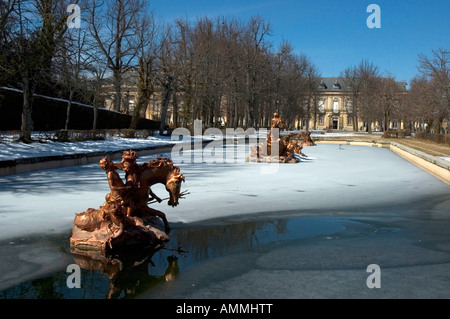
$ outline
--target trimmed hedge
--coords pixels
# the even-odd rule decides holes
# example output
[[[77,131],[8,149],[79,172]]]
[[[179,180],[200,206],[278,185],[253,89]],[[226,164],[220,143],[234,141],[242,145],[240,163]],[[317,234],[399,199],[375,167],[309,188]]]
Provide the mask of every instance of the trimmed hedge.
[[[412,132],[411,130],[407,129],[398,129],[396,130],[390,129],[385,131],[384,132],[382,136],[382,137],[387,138],[404,138],[407,136],[411,136]]]
[[[446,144],[450,144],[450,134],[440,134],[421,132],[416,132],[415,135],[416,138],[428,140],[438,143]]]
[[[33,126],[33,130],[38,131],[52,131],[64,129],[66,118],[67,106],[67,102],[55,100],[50,98],[35,96],[33,100],[33,108],[32,112]],[[6,90],[0,88],[0,131],[21,130],[21,118],[23,99],[22,93],[14,91]],[[74,130],[92,130],[94,107],[84,106],[73,102],[71,109],[69,125],[69,129]],[[102,109],[98,109],[97,129],[120,129],[129,128],[131,121],[131,116],[115,112]],[[160,122],[141,118],[138,123],[137,129],[155,130],[159,129]]]

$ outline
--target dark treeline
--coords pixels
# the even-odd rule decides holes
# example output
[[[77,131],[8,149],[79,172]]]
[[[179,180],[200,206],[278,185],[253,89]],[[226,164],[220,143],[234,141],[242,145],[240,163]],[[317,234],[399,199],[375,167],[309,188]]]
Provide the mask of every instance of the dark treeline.
[[[194,120],[201,119],[206,127],[268,127],[274,112],[279,112],[291,128],[298,128],[301,119],[316,122],[318,113],[320,73],[310,58],[304,54],[297,54],[289,41],[275,46],[271,40],[272,31],[270,22],[256,16],[244,21],[234,18],[199,18],[194,21],[179,19],[167,24],[157,21],[146,0],[77,1],[47,0],[0,0],[0,85],[23,90],[22,117],[22,140],[31,142],[33,94],[37,93],[67,99],[67,117],[64,129],[69,129],[71,100],[95,106],[92,128],[96,129],[96,108],[105,106],[105,99],[112,96],[114,110],[132,116],[130,128],[136,128],[138,120],[149,109],[155,110],[161,123],[161,131],[169,121],[175,126],[192,127]],[[352,115],[356,120],[387,122],[394,118],[411,122],[427,123],[429,128],[448,118],[448,51],[433,51],[433,57],[420,56],[420,75],[411,82],[411,97],[398,102],[394,77],[381,77],[377,67],[365,61],[344,71],[341,76],[352,84]],[[70,26],[78,19],[68,21],[68,4],[75,4],[73,14],[80,13],[80,28]],[[135,102],[131,108],[128,96],[130,88],[134,88]]]

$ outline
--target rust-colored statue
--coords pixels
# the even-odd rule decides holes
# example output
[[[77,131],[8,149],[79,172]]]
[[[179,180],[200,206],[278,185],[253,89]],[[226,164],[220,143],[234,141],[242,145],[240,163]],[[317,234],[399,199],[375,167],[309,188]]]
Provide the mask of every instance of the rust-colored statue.
[[[302,146],[315,146],[316,144],[310,135],[311,135],[312,131],[304,130],[306,131],[303,131],[299,132],[297,137],[299,141]]]
[[[110,188],[110,192],[106,195],[104,204],[97,209],[89,208],[84,212],[76,214],[72,231],[72,236],[70,240],[72,246],[81,247],[96,247],[103,250],[118,247],[129,244],[143,244],[149,246],[161,244],[169,240],[167,232],[171,229],[164,213],[148,206],[149,199],[155,199],[159,202],[163,201],[151,191],[150,187],[155,184],[160,183],[164,184],[170,195],[168,205],[177,206],[181,195],[180,190],[184,177],[179,168],[173,164],[169,158],[159,158],[140,165],[136,163],[138,156],[134,151],[124,151],[121,163],[114,163],[107,157],[100,159],[100,167],[105,170]],[[125,184],[122,180],[117,169],[125,171]],[[164,226],[160,225],[160,219]]]
[[[255,145],[250,148],[251,152],[247,159],[248,161],[257,162],[268,162],[291,163],[296,163],[300,160],[294,155],[297,154],[303,157],[307,157],[302,151],[303,146],[311,146],[316,144],[314,142],[310,137],[311,132],[299,132],[297,141],[292,139],[293,134],[289,133],[282,138],[280,136],[281,131],[287,128],[287,126],[278,113],[274,113],[274,116],[272,120],[270,131],[267,136],[266,140],[258,145]],[[274,154],[274,143],[278,144],[278,150],[277,154]],[[299,138],[303,138],[302,142]]]
[[[271,128],[278,128],[280,131],[283,130],[287,129],[286,123],[284,122],[277,112],[275,112],[274,115],[273,119],[272,117]]]

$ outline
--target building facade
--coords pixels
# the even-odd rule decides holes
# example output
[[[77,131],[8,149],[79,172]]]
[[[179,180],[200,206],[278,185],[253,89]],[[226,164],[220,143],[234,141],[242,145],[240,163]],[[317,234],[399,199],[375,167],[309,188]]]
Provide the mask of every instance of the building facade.
[[[321,78],[316,97],[317,108],[315,114],[311,114],[307,125],[308,119],[302,119],[301,127],[310,129],[325,130],[329,129],[333,130],[350,131],[354,130],[352,102],[351,95],[351,90],[344,78],[334,77],[326,77]],[[358,117],[358,123],[356,123],[358,130],[363,131],[367,129],[367,123],[362,120]],[[394,129],[401,128],[401,123],[395,121],[391,121],[388,126]],[[372,130],[376,131],[382,129],[382,123],[372,122]],[[406,92],[406,82],[397,82],[400,92]]]
[[[362,120],[358,113],[358,123],[353,123],[354,119],[352,106],[351,91],[344,78],[336,77],[323,77],[320,80],[315,96],[314,101],[310,101],[310,105],[311,113],[309,117],[301,118],[295,123],[295,127],[303,129],[353,131],[355,126],[361,131],[367,130],[367,123]],[[137,86],[135,74],[130,74],[125,79],[122,89],[122,103],[121,108],[122,112],[130,114],[136,104],[137,94]],[[146,109],[142,111],[141,117],[153,120],[160,120],[162,92],[158,91],[153,94]],[[176,101],[172,100],[167,111],[166,124],[173,122],[180,123],[184,122],[181,116],[184,104],[182,93],[177,92]],[[105,107],[109,109],[113,109],[114,94],[113,87],[111,84],[106,88],[107,96],[105,102]],[[389,123],[389,128],[396,129],[404,128],[401,123],[394,120]],[[373,131],[381,131],[384,123],[372,122],[371,127]],[[398,86],[400,94],[406,93],[406,82],[396,82]],[[174,101],[177,105],[178,113],[173,115],[173,105]],[[223,114],[222,123],[227,123],[226,114]],[[178,116],[176,122],[174,116]],[[317,104],[317,108],[312,106]]]

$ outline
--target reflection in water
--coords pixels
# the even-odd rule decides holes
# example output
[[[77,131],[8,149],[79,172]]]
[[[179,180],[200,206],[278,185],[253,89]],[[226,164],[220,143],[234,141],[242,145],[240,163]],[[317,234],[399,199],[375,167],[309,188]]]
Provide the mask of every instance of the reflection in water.
[[[36,291],[37,297],[39,299],[59,299],[63,298],[63,295],[59,292],[58,292],[54,289],[55,285],[56,279],[52,277],[48,277],[46,278],[42,278],[34,280],[33,280],[31,284]]]
[[[290,231],[288,225],[293,223],[293,219],[273,219],[275,220],[234,221],[224,225],[224,221],[218,221],[219,225],[213,225],[201,224],[172,229],[169,243],[155,250],[149,249],[129,249],[106,255],[99,251],[92,251],[69,248],[67,239],[63,239],[61,249],[72,255],[74,262],[81,267],[81,288],[68,288],[66,280],[69,275],[64,268],[54,274],[47,274],[29,282],[24,282],[0,292],[0,298],[13,299],[23,298],[34,299],[74,299],[133,298],[146,291],[158,289],[167,282],[176,280],[179,273],[194,265],[204,261],[238,251],[252,250],[260,245],[288,238]]]
[[[134,250],[107,256],[103,253],[99,251],[92,251],[72,250],[75,262],[82,268],[89,271],[97,271],[106,276],[109,280],[109,285],[106,297],[108,299],[127,298],[131,298],[153,286],[169,281],[174,280],[179,271],[178,264],[178,258],[174,256],[167,257],[168,264],[164,274],[160,276],[151,275],[149,271],[149,265],[153,267],[152,257],[156,251],[148,249]]]
[[[235,222],[224,225],[217,225],[213,226],[203,225],[189,226],[181,229],[177,229],[176,233],[170,235],[171,241],[178,245],[185,246],[190,253],[189,257],[193,259],[197,262],[210,258],[214,258],[230,252],[245,249],[249,249],[258,245],[277,240],[282,235],[286,233],[288,220],[284,219],[277,219],[275,220],[260,220],[240,222]]]
[[[273,220],[269,221],[256,221],[214,226],[200,225],[175,229],[171,232],[169,246],[178,248],[162,247],[156,250],[148,249],[136,249],[117,252],[112,255],[106,255],[99,251],[88,251],[71,248],[75,263],[85,270],[98,273],[108,280],[106,298],[132,298],[151,289],[157,289],[162,284],[175,279],[180,271],[179,257],[182,261],[182,269],[186,269],[191,265],[238,250],[251,248],[266,241],[270,241],[286,231],[286,220]],[[84,289],[97,289],[98,278],[90,286],[84,287]],[[164,273],[158,274],[165,267]]]

